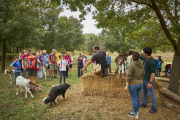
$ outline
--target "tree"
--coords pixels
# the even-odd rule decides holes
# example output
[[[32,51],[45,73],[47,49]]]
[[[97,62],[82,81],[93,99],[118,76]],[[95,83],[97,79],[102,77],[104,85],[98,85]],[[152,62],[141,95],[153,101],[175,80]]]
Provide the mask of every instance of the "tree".
[[[17,0],[1,0],[0,6],[0,33],[1,35],[0,40],[2,47],[3,50],[1,51],[3,52],[2,57],[2,71],[4,71],[5,67],[6,49],[15,45],[20,46],[31,47],[36,46],[40,46],[42,45],[40,39],[41,34],[39,30],[41,23],[40,19],[39,21],[38,9],[36,8],[31,4],[25,4],[21,1]]]
[[[129,29],[129,33],[131,33],[131,31],[136,30],[140,28],[146,23],[149,18],[152,18],[157,17],[158,19],[158,23],[160,24],[163,31],[166,36],[170,42],[174,50],[174,55],[171,74],[170,79],[169,90],[177,94],[179,90],[179,86],[178,81],[179,83],[180,69],[179,71],[180,65],[180,61],[179,63],[180,55],[180,29],[179,14],[180,6],[179,8],[180,2],[177,0],[103,0],[99,1],[91,0],[88,1],[80,0],[73,1],[69,0],[63,0],[64,5],[65,4],[69,4],[69,7],[73,10],[77,10],[77,8],[81,11],[82,15],[80,16],[83,20],[83,16],[87,14],[91,5],[92,5],[97,9],[94,13],[94,17],[98,22],[97,27],[101,27],[106,30],[107,29],[113,28],[116,24],[119,28],[120,23],[122,25],[124,24],[133,26]],[[154,16],[150,14],[151,13],[155,14],[154,15]],[[121,28],[118,29],[121,30]]]
[[[57,49],[64,51],[69,51],[73,52],[75,50],[81,50],[81,47],[84,43],[84,38],[82,34],[82,30],[83,26],[78,19],[71,16],[72,17],[66,18],[68,17],[61,17],[59,20],[57,28],[57,41],[56,43]]]
[[[87,52],[90,54],[94,53],[93,49],[91,48],[95,45],[99,45],[98,46],[100,45],[100,41],[97,35],[93,34],[92,34],[88,35],[88,37],[86,39]]]

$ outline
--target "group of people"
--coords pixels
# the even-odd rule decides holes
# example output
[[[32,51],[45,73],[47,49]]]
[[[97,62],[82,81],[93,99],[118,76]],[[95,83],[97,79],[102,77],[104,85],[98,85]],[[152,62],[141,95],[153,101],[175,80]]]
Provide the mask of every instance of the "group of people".
[[[53,79],[57,78],[57,73],[61,74],[60,75],[60,79],[59,84],[61,84],[62,76],[63,74],[64,82],[65,84],[65,79],[68,78],[68,75],[71,75],[71,71],[73,63],[73,58],[69,52],[66,53],[66,55],[58,53],[54,48],[52,51],[52,53],[48,54],[47,54],[46,50],[40,50],[37,56],[35,51],[31,51],[31,49],[26,49],[28,50],[23,50],[23,52],[18,54],[20,55],[19,56],[15,56],[15,61],[9,66],[12,67],[14,69],[15,79],[15,83],[16,81],[17,76],[20,76],[20,73],[22,73],[22,76],[29,79],[30,80],[34,83],[36,83],[36,77],[37,75],[40,80],[44,81],[43,77],[45,76],[43,75],[46,71],[49,72],[49,77],[51,77]]]

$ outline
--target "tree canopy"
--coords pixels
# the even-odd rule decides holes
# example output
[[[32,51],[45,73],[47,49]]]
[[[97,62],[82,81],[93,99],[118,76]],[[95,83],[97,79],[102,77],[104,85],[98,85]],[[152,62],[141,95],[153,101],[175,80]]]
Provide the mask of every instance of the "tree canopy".
[[[171,75],[170,80],[169,90],[173,92],[178,93],[179,89],[179,85],[178,87],[180,72],[179,70],[180,66],[180,62],[177,61],[180,59],[180,23],[179,19],[180,15],[180,2],[177,0],[103,0],[99,1],[93,0],[78,0],[74,1],[68,0],[63,0],[63,5],[68,5],[71,10],[74,11],[80,10],[82,14],[80,15],[81,19],[84,19],[84,15],[88,14],[89,11],[91,11],[91,6],[94,6],[97,10],[93,11],[94,17],[98,23],[97,26],[99,28],[103,28],[104,31],[114,31],[118,37],[125,29],[126,37],[126,42],[130,41],[142,47],[149,46],[154,48],[152,49],[159,49],[161,44],[167,46],[167,45],[173,48],[174,52],[174,56]]]

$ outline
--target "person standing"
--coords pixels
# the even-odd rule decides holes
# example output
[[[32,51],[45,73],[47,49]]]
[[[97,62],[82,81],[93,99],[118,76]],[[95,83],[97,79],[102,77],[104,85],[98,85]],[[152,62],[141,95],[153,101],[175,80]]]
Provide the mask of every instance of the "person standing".
[[[73,64],[73,59],[72,54],[70,54],[71,62],[71,64],[69,66],[70,70],[69,68],[70,74],[69,74],[71,77],[71,72]]]
[[[108,51],[106,54],[106,59],[109,71],[110,74],[111,72],[111,55],[110,57]]]
[[[41,66],[41,70],[38,71],[38,77],[41,81],[45,81],[43,79],[43,71],[45,68],[44,69],[43,57],[43,53],[41,49],[39,52],[38,58],[41,63],[42,67]],[[39,63],[38,65],[38,69],[40,67]]]
[[[128,70],[127,78],[126,81],[126,85],[124,89],[127,90],[129,89],[129,91],[132,101],[133,110],[129,111],[131,112],[127,114],[129,115],[127,116],[131,117],[138,118],[139,113],[138,113],[140,105],[140,93],[142,89],[143,84],[144,70],[143,65],[141,61],[139,61],[140,55],[138,52],[134,52],[133,55],[133,62],[129,65]]]
[[[70,55],[69,57],[69,52],[67,52],[65,56],[65,60],[69,61],[68,62],[68,65],[70,65],[72,61],[71,60]],[[66,78],[68,78],[68,70],[69,72],[68,66],[66,66]]]
[[[56,51],[58,50],[55,50],[56,54],[55,53],[56,57],[56,62],[57,64],[61,56],[61,54]],[[58,72],[59,74],[59,69],[56,70],[56,76]],[[58,67],[58,66],[57,65],[57,67]]]
[[[56,61],[56,57],[55,52],[56,54],[55,49],[53,49],[51,54],[49,55],[47,59],[49,63],[50,67],[50,74],[52,79],[57,78],[56,75],[57,66]],[[54,78],[53,76],[54,73]]]
[[[47,69],[49,73],[49,76],[50,76],[50,66],[49,63],[47,59],[49,55],[47,54],[46,50],[43,50],[43,65],[44,65],[44,68],[45,68],[45,65],[48,65]],[[44,70],[45,70],[45,69]],[[44,73],[44,72],[43,72]]]
[[[23,54],[22,57],[22,63],[23,75],[25,78],[26,70],[25,68],[28,56],[30,56],[31,49],[28,48],[27,51],[25,49]]]
[[[22,54],[23,53],[19,52],[19,61],[21,68],[20,66],[21,72],[22,73],[23,73],[22,64]]]
[[[28,57],[26,67],[26,71],[28,79],[33,83],[36,84],[36,79],[38,68],[37,69],[37,64],[39,64],[39,70],[41,70],[41,66],[42,66],[40,61],[39,60],[36,56],[36,52],[31,52],[33,53],[29,56]],[[36,89],[32,89],[33,91]]]
[[[64,83],[65,85],[66,73],[66,67],[67,65],[70,70],[68,63],[67,59],[66,61],[65,59],[65,55],[62,55],[62,59],[59,60],[57,64],[58,68],[59,66],[59,70],[60,78],[59,85],[61,85],[62,76],[62,74],[64,79]]]
[[[91,60],[89,60],[87,64],[81,69],[84,71],[85,71],[85,69],[92,61],[96,61],[97,64],[101,64],[101,69],[100,73],[102,78],[106,77],[108,74],[108,68],[107,70],[108,66],[106,60],[106,52],[102,50],[100,50],[100,49],[96,44],[93,48],[93,51],[96,53],[92,56]]]
[[[156,97],[154,91],[154,84],[155,78],[156,68],[157,64],[156,66],[156,60],[151,56],[152,52],[152,49],[149,47],[147,47],[143,49],[142,54],[140,57],[141,60],[144,60],[143,64],[145,73],[143,80],[143,101],[141,105],[140,106],[141,108],[145,107],[143,108],[147,107],[147,102],[148,94],[150,95],[152,102],[152,106],[150,110],[147,112],[152,113],[156,113],[158,111],[157,108]]]
[[[81,69],[83,68],[83,57],[80,53],[79,56],[77,60],[78,60],[78,77],[79,79],[82,75],[83,74]]]
[[[86,57],[84,53],[82,53],[83,63],[83,67],[82,68],[86,65],[86,61],[88,61],[87,55]],[[85,75],[86,71],[87,70],[81,72],[84,72]]]
[[[9,66],[12,67],[14,69],[15,81],[15,86],[16,84],[16,80],[17,76],[20,76],[20,71],[21,67],[19,61],[19,57],[17,56],[16,55],[14,59],[15,61]]]
[[[156,77],[159,77],[160,75],[161,70],[162,66],[162,62],[163,64],[164,62],[161,58],[161,56],[158,56],[158,59],[156,59],[157,63],[156,73]]]

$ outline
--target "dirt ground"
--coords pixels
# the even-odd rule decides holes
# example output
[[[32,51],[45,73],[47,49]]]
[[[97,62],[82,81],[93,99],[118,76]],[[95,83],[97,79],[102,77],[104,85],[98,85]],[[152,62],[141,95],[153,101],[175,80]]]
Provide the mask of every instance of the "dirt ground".
[[[85,120],[86,119],[90,119],[117,120],[127,120],[132,119],[134,118],[129,118],[127,115],[132,108],[131,98],[130,97],[129,92],[125,92],[122,88],[123,95],[122,93],[122,98],[119,99],[115,98],[107,98],[96,96],[82,96],[81,91],[82,93],[82,84],[77,84],[67,91],[66,95],[66,99],[61,98],[60,96],[60,100],[57,100],[58,105],[54,105],[51,107],[47,109],[53,110],[51,109],[54,109],[52,114],[54,114],[54,119],[60,118],[64,118],[65,117],[63,113],[66,112],[70,114],[74,114],[73,118],[69,118],[72,120],[77,119]],[[157,96],[156,94],[157,98],[158,113],[152,114],[148,113],[151,107],[150,101],[147,105],[149,106],[146,108],[140,108],[139,113],[140,111],[139,120],[146,120],[144,119],[153,120],[165,120],[163,119],[170,120],[180,120],[180,105],[177,104],[171,101],[164,99],[163,100],[167,101],[174,105],[174,109],[168,109],[161,106],[161,102],[162,102],[158,94]],[[142,95],[141,98],[142,100]]]

